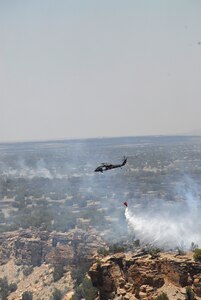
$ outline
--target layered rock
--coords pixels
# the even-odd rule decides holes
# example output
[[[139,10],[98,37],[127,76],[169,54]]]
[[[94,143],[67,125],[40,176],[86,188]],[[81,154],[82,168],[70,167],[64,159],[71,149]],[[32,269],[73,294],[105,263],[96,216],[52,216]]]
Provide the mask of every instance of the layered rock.
[[[28,230],[23,230],[1,234],[0,237],[0,265],[6,264],[12,257],[17,265],[26,265],[39,266],[45,262],[53,265],[58,263],[65,266],[77,263],[78,258],[84,261],[93,259],[93,257],[97,250],[97,248],[105,246],[105,244],[93,230],[87,232],[80,229],[72,230],[66,233],[62,233],[54,232],[50,234],[46,231],[37,230],[32,228]]]
[[[115,299],[155,299],[158,292],[162,290],[163,286],[168,285],[174,287],[179,290],[187,286],[191,286],[198,297],[201,297],[201,263],[194,262],[193,259],[186,256],[177,257],[173,254],[166,254],[162,252],[160,256],[154,258],[150,255],[145,254],[141,256],[137,252],[133,254],[117,254],[106,257],[100,261],[96,262],[90,269],[89,274],[92,280],[93,285],[97,287],[99,291],[99,299],[105,300],[115,296]]]

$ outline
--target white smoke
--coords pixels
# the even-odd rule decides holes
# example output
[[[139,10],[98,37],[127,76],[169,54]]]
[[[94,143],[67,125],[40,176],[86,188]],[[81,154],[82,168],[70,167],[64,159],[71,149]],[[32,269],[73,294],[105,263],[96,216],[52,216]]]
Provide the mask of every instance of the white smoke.
[[[201,203],[195,183],[187,177],[184,177],[185,183],[178,190],[177,201],[154,200],[150,200],[150,203],[145,206],[141,205],[136,206],[126,209],[125,214],[128,224],[130,230],[134,232],[136,239],[139,239],[141,243],[150,244],[167,249],[173,249],[177,247],[181,247],[185,249],[189,249],[193,243],[201,247]]]
[[[36,177],[41,177],[51,179],[53,178],[53,174],[52,173],[47,167],[45,164],[43,159],[39,159],[41,160],[37,161],[36,166],[32,167],[28,166],[23,159],[19,159],[17,163],[16,168],[12,167],[13,166],[4,167],[4,170],[2,171],[2,175],[9,177],[27,178],[32,179]]]
[[[7,165],[2,163],[1,174],[2,176],[18,178],[24,178],[28,179],[39,178],[56,179],[54,178],[61,179],[68,179],[74,177],[81,177],[82,173],[76,172],[76,168],[72,169],[74,168],[69,169],[65,168],[63,173],[55,167],[52,167],[48,165],[43,158],[42,158],[34,162],[30,167],[30,165],[26,163],[24,159],[20,159],[16,161],[16,165],[15,166]],[[85,176],[89,176],[92,174],[88,173],[85,173]]]

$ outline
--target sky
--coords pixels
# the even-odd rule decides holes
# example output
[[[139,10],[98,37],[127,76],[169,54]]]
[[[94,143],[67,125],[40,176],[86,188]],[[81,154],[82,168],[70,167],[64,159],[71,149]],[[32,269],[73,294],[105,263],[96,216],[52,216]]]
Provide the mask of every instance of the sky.
[[[201,0],[195,0],[128,0],[122,1],[116,0],[0,0],[0,142],[79,138],[118,136],[163,135],[201,132]]]

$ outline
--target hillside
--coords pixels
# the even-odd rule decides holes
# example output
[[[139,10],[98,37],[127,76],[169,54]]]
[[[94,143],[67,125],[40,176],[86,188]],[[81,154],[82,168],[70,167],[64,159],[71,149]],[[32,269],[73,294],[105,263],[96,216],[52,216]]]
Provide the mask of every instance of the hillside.
[[[125,252],[113,253],[119,249],[110,247],[93,228],[84,231],[80,229],[71,230],[66,233],[41,231],[35,228],[30,229],[4,233],[0,237],[0,269],[1,299],[16,300],[22,300],[22,295],[26,292],[31,292],[33,300],[59,299],[78,300],[82,299],[91,300],[107,300],[111,299],[122,300],[130,300],[141,299],[148,300],[155,299],[163,292],[167,294],[169,299],[184,300],[186,296],[186,288],[190,287],[195,294],[197,299],[201,299],[201,263],[194,261],[192,252],[181,255],[174,252],[156,252],[154,248],[150,248],[140,249],[139,247],[130,245],[130,251],[124,246]],[[2,285],[5,289],[6,284],[10,289],[5,298],[2,295]],[[59,298],[53,298],[55,290],[60,294]],[[100,249],[105,249],[105,253],[101,252]]]
[[[65,233],[41,231],[33,228],[28,230],[21,230],[13,232],[8,232],[0,235],[0,278],[6,278],[9,285],[14,283],[16,290],[8,293],[8,300],[20,300],[23,293],[27,291],[32,293],[34,300],[50,299],[56,288],[60,291],[64,299],[70,299],[73,293],[74,288],[81,283],[93,260],[99,246],[105,247],[105,243],[98,235],[94,229],[89,229],[87,232],[80,229],[75,229]],[[2,285],[0,291],[0,297],[5,300],[2,295]],[[3,288],[8,284],[4,283]]]

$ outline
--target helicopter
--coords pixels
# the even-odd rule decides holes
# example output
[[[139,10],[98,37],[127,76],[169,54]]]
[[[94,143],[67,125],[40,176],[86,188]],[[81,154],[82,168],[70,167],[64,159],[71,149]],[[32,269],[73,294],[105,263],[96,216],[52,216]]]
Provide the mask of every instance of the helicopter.
[[[99,172],[103,173],[103,171],[111,170],[112,169],[119,168],[123,167],[126,163],[127,161],[127,157],[124,157],[123,160],[124,161],[120,164],[113,164],[103,163],[94,170],[94,172]]]

